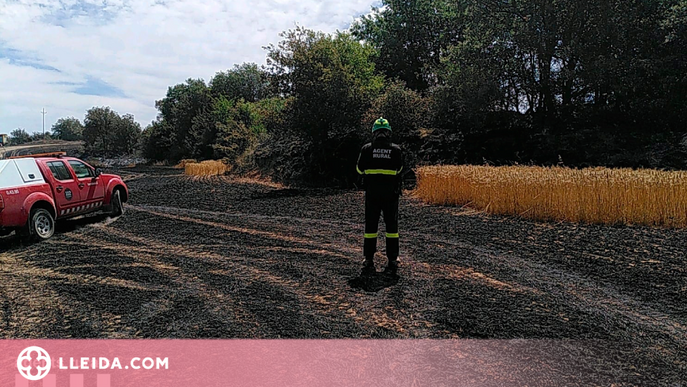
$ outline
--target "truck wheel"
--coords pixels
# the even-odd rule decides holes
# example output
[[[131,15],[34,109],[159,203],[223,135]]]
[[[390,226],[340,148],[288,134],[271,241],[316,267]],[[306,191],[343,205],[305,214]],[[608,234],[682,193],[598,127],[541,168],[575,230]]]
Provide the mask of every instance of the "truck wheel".
[[[46,240],[53,236],[55,229],[55,223],[53,218],[49,211],[43,208],[36,208],[31,211],[29,222],[29,232],[32,239],[39,240]]]
[[[112,207],[112,211],[110,215],[113,217],[117,217],[122,215],[124,211],[123,212],[123,207],[121,199],[121,194],[119,189],[118,189],[113,192],[111,202]]]

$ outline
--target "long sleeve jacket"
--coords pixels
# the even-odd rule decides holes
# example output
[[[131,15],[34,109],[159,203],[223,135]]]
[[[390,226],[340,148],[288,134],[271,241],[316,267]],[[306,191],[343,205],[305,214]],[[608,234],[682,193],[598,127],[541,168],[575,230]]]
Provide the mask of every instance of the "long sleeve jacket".
[[[381,196],[396,195],[400,195],[401,183],[401,173],[403,169],[403,154],[402,150],[398,145],[393,143],[386,137],[381,137],[363,146],[360,152],[357,164],[357,170],[359,174],[364,175],[365,189],[367,193]]]

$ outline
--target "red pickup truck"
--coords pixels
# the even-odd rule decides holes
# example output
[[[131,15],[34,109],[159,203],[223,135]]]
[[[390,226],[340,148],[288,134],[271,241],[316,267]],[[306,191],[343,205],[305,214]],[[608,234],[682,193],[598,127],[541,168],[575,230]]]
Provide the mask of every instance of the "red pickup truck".
[[[122,203],[128,200],[129,195],[127,186],[119,176],[101,173],[100,169],[93,167],[81,160],[71,157],[66,157],[61,154],[46,154],[0,160],[0,235],[6,235],[15,230],[21,234],[35,240],[49,239],[54,233],[55,221],[99,211],[103,211],[113,216],[120,216],[123,211]]]

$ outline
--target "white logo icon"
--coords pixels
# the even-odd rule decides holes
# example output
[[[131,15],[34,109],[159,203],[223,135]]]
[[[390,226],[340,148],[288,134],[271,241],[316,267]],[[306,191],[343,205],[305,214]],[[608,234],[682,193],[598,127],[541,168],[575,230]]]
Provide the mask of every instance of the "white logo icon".
[[[32,381],[40,380],[47,376],[51,368],[51,360],[49,354],[42,348],[36,346],[32,346],[23,350],[20,354],[17,360],[17,367],[20,374],[25,378]],[[36,370],[32,372],[33,368]]]

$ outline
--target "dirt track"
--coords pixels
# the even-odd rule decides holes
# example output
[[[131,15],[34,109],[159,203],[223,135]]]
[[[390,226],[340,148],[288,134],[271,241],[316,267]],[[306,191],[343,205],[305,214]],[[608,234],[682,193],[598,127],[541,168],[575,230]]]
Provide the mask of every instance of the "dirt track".
[[[490,217],[460,209],[426,206],[405,195],[401,205],[402,266],[399,277],[360,277],[362,222],[362,192],[288,189],[222,178],[190,179],[171,169],[138,167],[119,171],[127,180],[133,197],[124,216],[114,220],[101,216],[63,222],[57,235],[47,242],[25,246],[12,237],[0,238],[0,336],[7,338],[442,338],[541,339],[590,340],[603,346],[608,358],[594,360],[595,370],[611,380],[671,385],[684,381],[687,370],[687,267],[685,259],[687,232],[661,229],[535,223],[514,219]],[[378,272],[385,261],[380,254],[377,264]]]
[[[71,155],[73,153],[80,154],[83,150],[83,141],[71,141],[53,140],[45,142],[41,141],[38,143],[30,143],[14,146],[8,146],[0,147],[0,159],[15,156],[34,154],[52,152],[64,151]]]

